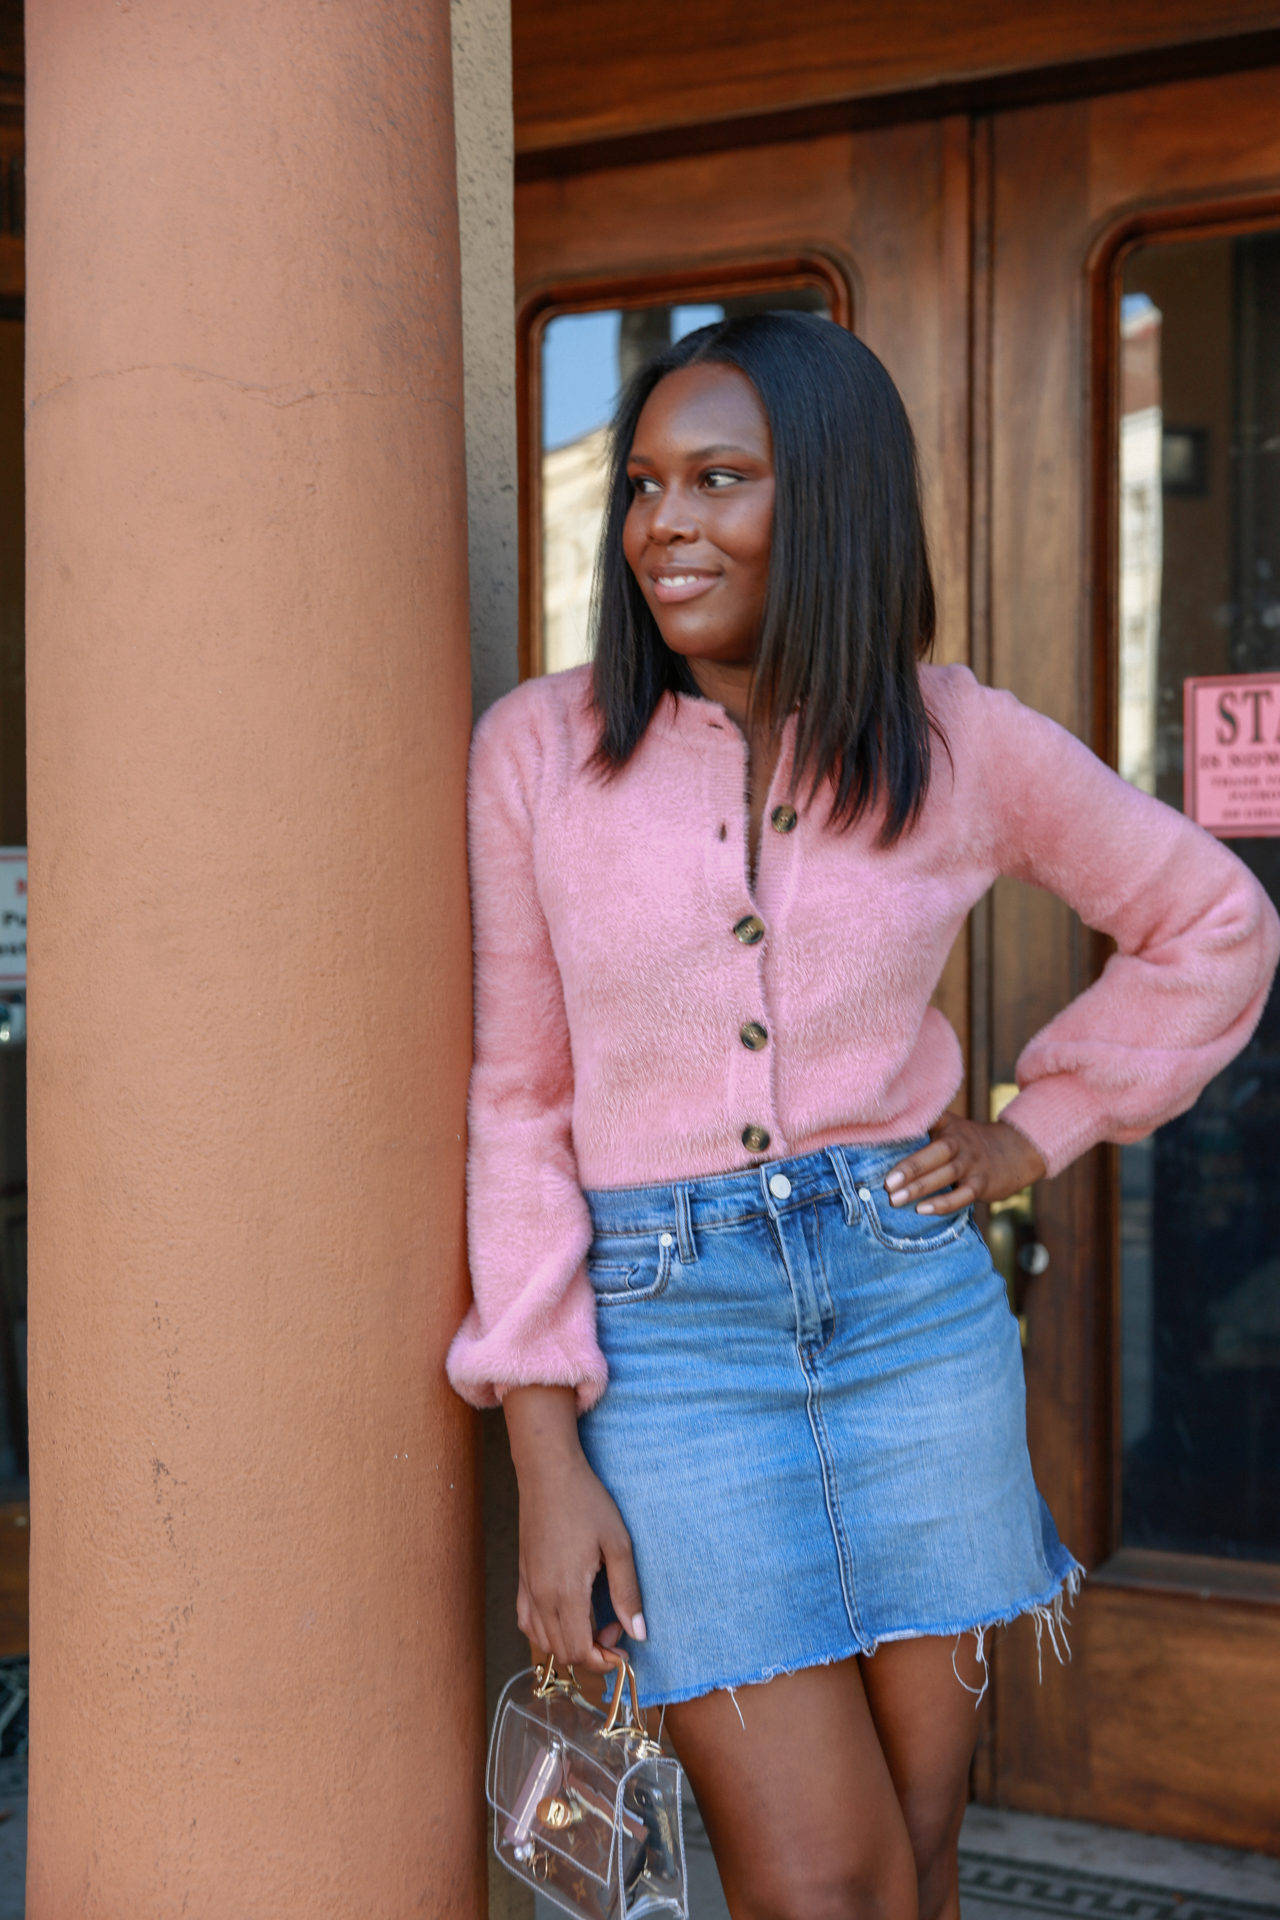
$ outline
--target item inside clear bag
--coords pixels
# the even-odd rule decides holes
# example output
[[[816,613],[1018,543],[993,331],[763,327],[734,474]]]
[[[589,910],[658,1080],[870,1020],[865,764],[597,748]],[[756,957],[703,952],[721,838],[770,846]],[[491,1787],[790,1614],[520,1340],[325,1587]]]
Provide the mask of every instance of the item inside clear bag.
[[[624,1881],[620,1920],[645,1920],[649,1917],[687,1915],[685,1863],[680,1798],[680,1779],[677,1763],[666,1757],[639,1764],[623,1783],[622,1800],[624,1812],[643,1821],[647,1842],[630,1878]]]
[[[494,1814],[494,1847],[499,1860],[565,1910],[589,1920],[687,1920],[680,1764],[633,1728],[604,1733],[600,1714],[574,1690],[558,1686],[550,1696],[540,1694],[532,1676],[517,1676],[504,1691],[491,1752],[487,1790]]]
[[[554,1886],[567,1879],[575,1883],[572,1890],[584,1913],[599,1914],[602,1918],[618,1911],[611,1898],[615,1781],[580,1744],[523,1709],[512,1706],[507,1715],[492,1788],[495,1816],[495,1847],[501,1859],[530,1878]]]

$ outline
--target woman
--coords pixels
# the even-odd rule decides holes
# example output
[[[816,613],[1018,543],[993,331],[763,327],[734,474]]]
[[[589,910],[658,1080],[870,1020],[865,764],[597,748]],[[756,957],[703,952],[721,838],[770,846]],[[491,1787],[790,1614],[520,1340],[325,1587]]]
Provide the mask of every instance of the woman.
[[[590,1669],[624,1633],[644,1706],[658,1703],[700,1805],[734,1920],[812,1920],[868,1914],[959,1920],[956,1851],[991,1627],[1027,1612],[1054,1637],[1084,1569],[1063,1544],[1030,1472],[1018,1329],[970,1209],[1055,1174],[1096,1141],[1134,1141],[1185,1108],[1251,1035],[1280,955],[1280,918],[1242,861],[1202,829],[1122,780],[1062,727],[959,667],[929,664],[935,614],[911,431],[897,391],[875,355],[833,323],[772,313],[699,329],[641,370],[619,404],[596,590],[594,663],[525,682],[486,710],[472,739],[469,804],[476,966],[476,1048],[469,1103],[469,1233],[475,1298],[447,1359],[453,1386],[476,1406],[503,1404],[521,1495],[518,1624],[535,1646]],[[1015,1067],[1020,1092],[991,1125],[949,1110],[963,1079],[957,1037],[930,1000],[955,934],[999,873],[1051,888],[1118,944],[1100,979],[1028,1041]]]

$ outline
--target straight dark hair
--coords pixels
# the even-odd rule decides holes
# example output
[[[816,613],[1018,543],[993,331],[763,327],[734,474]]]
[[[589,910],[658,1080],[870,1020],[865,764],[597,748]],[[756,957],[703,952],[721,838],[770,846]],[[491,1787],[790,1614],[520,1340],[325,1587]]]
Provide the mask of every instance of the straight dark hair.
[[[633,489],[626,470],[641,410],[660,379],[679,369],[712,361],[736,367],[751,380],[767,414],[772,440],[775,487],[768,585],[748,707],[748,727],[761,720],[772,730],[799,703],[794,781],[812,767],[811,802],[828,775],[836,785],[830,818],[849,827],[884,798],[886,811],[875,843],[888,847],[914,823],[925,800],[931,770],[930,727],[946,738],[923,702],[916,666],[932,649],[936,620],[914,438],[900,394],[882,363],[867,346],[835,322],[798,311],[773,311],[728,319],[693,331],[650,359],[625,385],[610,425],[606,512],[592,581],[592,698],[602,726],[590,765],[609,775],[619,772],[636,748],[665,692],[701,693],[685,659],[666,645],[624,555],[622,534]]]

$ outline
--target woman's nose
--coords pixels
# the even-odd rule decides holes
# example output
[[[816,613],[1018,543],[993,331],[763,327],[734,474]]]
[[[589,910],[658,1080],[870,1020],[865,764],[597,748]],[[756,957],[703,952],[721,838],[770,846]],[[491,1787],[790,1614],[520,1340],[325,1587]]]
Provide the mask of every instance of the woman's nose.
[[[650,521],[650,537],[659,540],[667,540],[678,537],[697,538],[698,524],[693,500],[685,489],[673,486],[665,489],[655,503]]]

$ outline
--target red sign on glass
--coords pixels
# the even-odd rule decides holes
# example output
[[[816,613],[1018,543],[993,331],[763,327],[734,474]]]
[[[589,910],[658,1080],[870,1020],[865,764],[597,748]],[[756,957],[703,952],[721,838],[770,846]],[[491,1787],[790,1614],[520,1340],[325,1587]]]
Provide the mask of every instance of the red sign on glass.
[[[1184,683],[1184,812],[1221,838],[1280,836],[1280,671],[1186,678]]]

